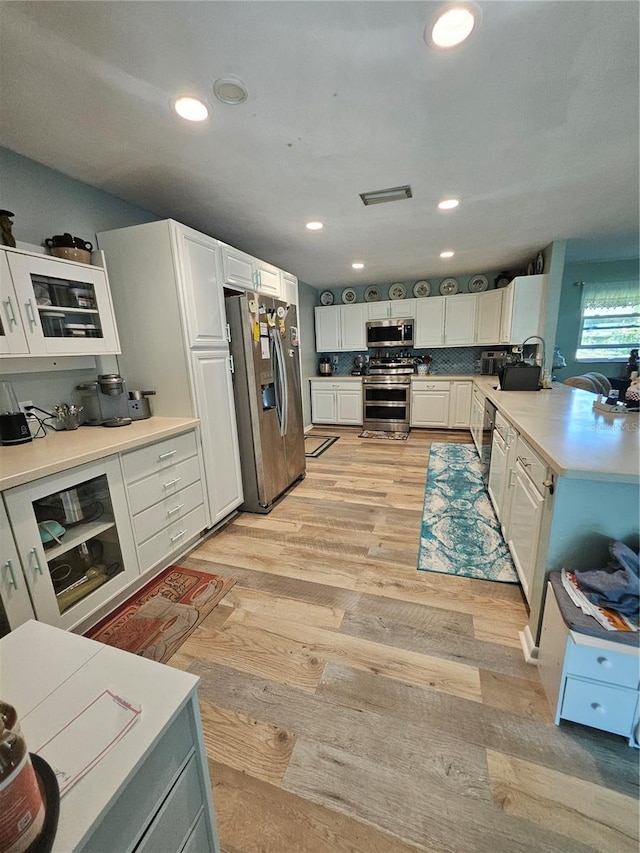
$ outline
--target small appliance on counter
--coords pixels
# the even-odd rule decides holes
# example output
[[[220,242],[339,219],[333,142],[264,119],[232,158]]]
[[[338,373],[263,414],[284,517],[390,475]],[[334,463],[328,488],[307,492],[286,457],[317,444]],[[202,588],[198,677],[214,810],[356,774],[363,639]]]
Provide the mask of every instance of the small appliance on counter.
[[[119,374],[99,374],[97,382],[84,383],[75,387],[80,393],[85,414],[85,425],[101,425],[109,427],[124,426],[132,423],[129,407],[129,398],[125,381]]]
[[[505,350],[482,351],[480,362],[480,373],[484,375],[496,375],[505,367],[509,364],[509,353]]]
[[[499,373],[499,378],[500,390],[507,391],[538,391],[540,387],[541,366],[537,365],[530,365],[523,362],[519,362],[515,364],[505,366]]]
[[[4,381],[0,383],[0,444],[8,446],[23,444],[32,441],[32,437],[25,413],[20,409],[12,382]]]
[[[354,357],[352,370],[350,375],[357,376],[363,376],[368,374],[368,369],[369,359],[368,355],[358,355]]]
[[[151,414],[150,404],[147,397],[156,395],[156,391],[141,391],[135,390],[128,392],[128,404],[129,416],[134,420],[150,418]]]
[[[321,357],[319,360],[319,374],[328,376],[333,375],[334,371],[334,365],[330,357]]]

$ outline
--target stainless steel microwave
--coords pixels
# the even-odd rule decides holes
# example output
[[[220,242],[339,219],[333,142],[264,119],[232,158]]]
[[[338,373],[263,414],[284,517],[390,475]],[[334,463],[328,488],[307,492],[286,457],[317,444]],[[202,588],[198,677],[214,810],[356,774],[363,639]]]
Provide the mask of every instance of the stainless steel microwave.
[[[367,347],[386,347],[413,346],[414,342],[414,319],[396,319],[392,319],[371,321],[366,323]]]

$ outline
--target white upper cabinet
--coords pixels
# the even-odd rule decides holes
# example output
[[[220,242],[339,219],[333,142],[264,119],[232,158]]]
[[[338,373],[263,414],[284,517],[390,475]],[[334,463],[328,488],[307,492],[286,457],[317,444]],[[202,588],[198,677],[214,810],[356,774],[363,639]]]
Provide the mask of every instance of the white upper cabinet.
[[[21,250],[3,249],[0,253],[0,290],[2,305],[0,316],[0,353],[6,355],[90,355],[119,353],[120,349],[106,271],[103,267],[67,261]]]
[[[445,320],[444,343],[448,346],[461,346],[475,343],[476,294],[464,294],[449,297],[446,303]]]
[[[254,275],[255,289],[259,292],[280,300],[282,294],[281,281],[281,273],[279,269],[265,262],[256,259],[254,262]]]
[[[220,250],[216,240],[177,223],[172,222],[171,230],[176,250],[176,254],[182,275],[179,276],[185,308],[188,336],[188,346],[193,347],[228,347],[228,340],[223,289],[220,283],[218,261]]]
[[[445,308],[447,297],[430,297],[417,300],[415,339],[415,347],[420,348],[439,346],[444,346]]]
[[[538,275],[516,277],[507,287],[502,290],[502,314],[500,343],[520,344],[527,338],[534,335],[541,336],[544,326],[544,313],[548,280],[548,276],[542,274]]]
[[[298,278],[289,273],[283,272],[281,275],[281,281],[282,293],[281,298],[290,305],[298,305]]]
[[[371,320],[393,318],[400,318],[415,319],[416,315],[416,299],[409,299],[407,300],[388,300],[377,302],[367,303],[368,308],[367,313],[367,319]]]
[[[503,298],[503,293],[500,289],[478,294],[477,298],[476,343],[481,344],[498,344],[501,340],[501,321]]]
[[[253,267],[254,259],[249,255],[226,244],[220,243],[224,284],[242,290],[254,290]]]
[[[316,307],[315,312],[316,352],[363,351],[367,350],[366,339],[366,323],[368,316],[366,304],[355,304],[324,307]]]

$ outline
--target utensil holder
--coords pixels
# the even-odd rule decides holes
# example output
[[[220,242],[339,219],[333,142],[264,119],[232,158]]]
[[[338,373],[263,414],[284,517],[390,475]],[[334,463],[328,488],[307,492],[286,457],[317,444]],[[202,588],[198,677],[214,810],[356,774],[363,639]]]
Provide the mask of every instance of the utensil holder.
[[[65,430],[75,430],[79,428],[79,415],[75,414],[68,414],[58,417],[58,422],[63,426]]]
[[[424,364],[418,364],[417,367],[417,374],[421,376],[425,376],[428,375],[429,371],[429,366]]]

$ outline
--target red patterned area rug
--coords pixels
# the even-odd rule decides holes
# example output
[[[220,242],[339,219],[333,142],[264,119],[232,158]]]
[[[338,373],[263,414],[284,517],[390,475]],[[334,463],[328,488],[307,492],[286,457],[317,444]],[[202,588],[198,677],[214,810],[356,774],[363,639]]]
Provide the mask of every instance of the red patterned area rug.
[[[85,633],[87,637],[159,662],[166,662],[193,631],[236,583],[236,579],[171,565],[115,610]]]

